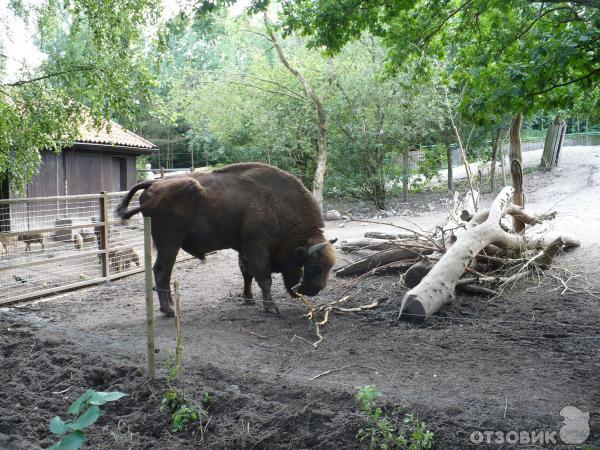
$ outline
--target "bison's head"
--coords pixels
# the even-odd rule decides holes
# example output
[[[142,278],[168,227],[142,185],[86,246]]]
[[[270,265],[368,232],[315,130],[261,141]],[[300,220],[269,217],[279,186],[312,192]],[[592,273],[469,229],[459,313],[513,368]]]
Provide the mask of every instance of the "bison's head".
[[[337,238],[326,242],[319,243],[305,247],[300,247],[296,249],[296,258],[299,263],[303,265],[303,278],[297,292],[304,295],[312,296],[318,294],[327,284],[330,269],[335,263],[335,250],[332,244],[336,242]]]

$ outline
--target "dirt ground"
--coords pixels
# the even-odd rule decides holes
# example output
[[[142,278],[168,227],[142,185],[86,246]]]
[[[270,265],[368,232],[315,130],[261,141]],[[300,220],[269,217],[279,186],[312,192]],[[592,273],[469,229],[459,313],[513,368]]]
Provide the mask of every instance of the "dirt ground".
[[[551,274],[567,279],[566,272],[581,275],[568,281],[571,291],[553,278],[525,280],[497,299],[462,295],[421,326],[398,321],[397,312],[404,290],[397,276],[372,277],[355,284],[332,275],[329,285],[314,302],[329,302],[353,292],[351,304],[360,305],[385,296],[387,300],[375,311],[335,317],[323,328],[324,340],[316,349],[297,337],[313,342],[317,339],[303,316],[306,308],[286,295],[279,277],[274,278],[274,295],[282,315],[265,315],[260,305],[243,305],[240,295],[242,281],[234,251],[224,251],[210,257],[207,262],[189,261],[177,264],[174,276],[182,285],[184,347],[184,372],[176,382],[198,400],[207,392],[214,397],[203,445],[208,448],[366,448],[355,436],[367,423],[354,397],[357,385],[374,384],[383,394],[384,411],[392,416],[397,406],[416,412],[435,435],[437,449],[477,448],[469,439],[473,431],[555,431],[558,444],[532,445],[491,444],[485,448],[576,448],[560,444],[561,408],[570,405],[590,413],[590,435],[581,448],[600,448],[600,306],[597,261],[600,256],[598,200],[600,196],[600,148],[594,147],[582,158],[575,150],[564,153],[560,169],[552,173],[533,172],[526,175],[527,202],[531,212],[542,212],[556,204],[559,214],[554,227],[579,235],[583,248],[560,256]],[[106,413],[89,432],[88,449],[193,449],[195,437],[189,432],[171,433],[170,416],[159,407],[166,388],[164,368],[153,382],[144,377],[146,342],[143,276],[136,275],[120,281],[0,310],[0,449],[34,449],[54,443],[47,426],[52,415],[65,415],[68,405],[86,389],[120,390],[130,395],[106,407]],[[156,313],[155,330],[159,365],[174,351],[174,322]],[[382,225],[330,222],[326,230],[327,237],[360,237],[366,230],[386,228]],[[431,227],[443,216],[444,195],[422,194],[435,210],[410,219],[411,226]],[[406,218],[397,217],[390,221],[407,226]],[[593,284],[586,291],[582,276]],[[340,254],[339,266],[348,256]]]

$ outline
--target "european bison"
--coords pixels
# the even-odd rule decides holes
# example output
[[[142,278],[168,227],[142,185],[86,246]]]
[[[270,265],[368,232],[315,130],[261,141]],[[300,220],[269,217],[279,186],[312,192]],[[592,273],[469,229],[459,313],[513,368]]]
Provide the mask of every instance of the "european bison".
[[[252,278],[256,280],[262,292],[264,311],[279,312],[271,296],[271,273],[276,272],[282,273],[286,289],[294,297],[293,288],[300,283],[298,293],[314,296],[326,286],[330,269],[335,264],[335,251],[332,245],[323,235],[324,224],[320,208],[309,191],[293,176],[275,167],[258,163],[243,163],[227,166],[209,173],[192,173],[166,178],[141,182],[130,190],[117,209],[117,213],[124,221],[139,212],[152,219],[152,236],[158,254],[153,268],[160,304],[160,310],[167,315],[173,315],[170,279],[175,259],[180,248],[202,260],[206,253],[221,249],[234,248],[239,254],[239,264],[244,280],[243,296],[249,300],[253,297],[251,288]],[[145,188],[140,197],[140,207],[126,209],[135,192]]]

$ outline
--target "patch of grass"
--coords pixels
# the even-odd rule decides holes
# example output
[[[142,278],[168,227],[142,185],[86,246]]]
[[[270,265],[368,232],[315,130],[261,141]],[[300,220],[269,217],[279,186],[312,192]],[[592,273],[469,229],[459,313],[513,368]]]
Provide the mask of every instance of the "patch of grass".
[[[419,420],[416,413],[408,413],[403,416],[403,423],[407,433],[398,430],[391,419],[385,415],[382,408],[376,402],[383,395],[372,385],[358,386],[356,396],[361,412],[369,418],[370,425],[359,430],[357,438],[360,442],[367,441],[371,449],[398,449],[417,450],[432,449],[434,442],[434,433],[428,430],[425,422]]]

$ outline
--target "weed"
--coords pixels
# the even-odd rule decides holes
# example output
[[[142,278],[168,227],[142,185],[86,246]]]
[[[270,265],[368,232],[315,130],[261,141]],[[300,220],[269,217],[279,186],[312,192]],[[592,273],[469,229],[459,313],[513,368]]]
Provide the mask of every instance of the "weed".
[[[99,392],[92,390],[88,390],[71,404],[68,409],[68,413],[73,417],[70,420],[64,421],[58,416],[53,417],[50,422],[49,427],[50,431],[54,434],[62,437],[59,441],[46,450],[75,450],[79,449],[86,439],[84,430],[96,422],[102,413],[100,406],[108,402],[118,400],[127,394],[119,392]]]
[[[169,411],[172,417],[172,431],[177,432],[189,430],[193,430],[197,435],[199,442],[203,441],[205,429],[202,423],[209,420],[207,409],[213,404],[214,400],[213,396],[208,393],[203,393],[202,403],[197,402],[184,390],[175,385],[178,369],[173,357],[169,356],[165,362],[164,366],[167,370],[167,384],[168,388],[161,402],[161,410],[165,411]]]
[[[434,433],[428,430],[425,422],[419,420],[415,413],[409,413],[405,414],[403,422],[408,432],[408,437],[402,432],[398,430],[394,424],[384,413],[381,407],[377,405],[377,400],[383,395],[372,385],[358,387],[356,395],[361,411],[370,419],[371,425],[360,429],[357,435],[357,439],[361,442],[367,440],[371,449],[377,448],[385,450],[394,448],[412,450],[423,450],[432,448],[434,441]]]

